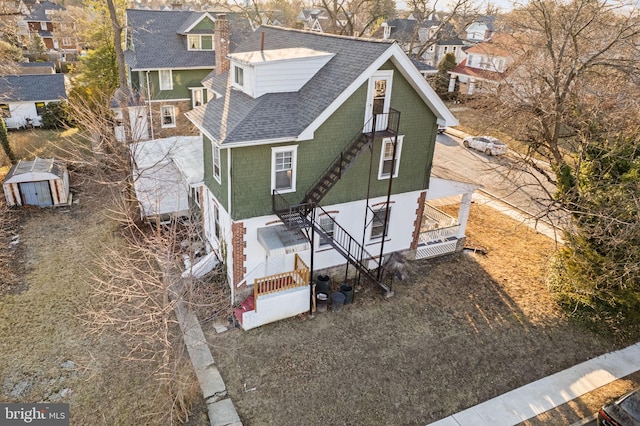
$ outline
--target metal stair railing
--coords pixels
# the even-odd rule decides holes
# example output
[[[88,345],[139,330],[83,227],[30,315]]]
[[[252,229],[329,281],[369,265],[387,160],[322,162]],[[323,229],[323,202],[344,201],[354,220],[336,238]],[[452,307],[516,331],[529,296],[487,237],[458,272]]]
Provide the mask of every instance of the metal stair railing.
[[[365,262],[375,258],[370,253],[320,206],[316,206],[325,216],[329,218],[333,226],[333,234],[331,235],[326,232],[316,220],[312,222],[307,215],[304,220],[311,225],[329,244],[354,266],[360,272],[371,281],[382,287],[389,296],[393,294],[392,289],[393,275],[395,275],[381,264],[377,275],[370,271]]]
[[[388,113],[379,114],[375,114],[366,122],[361,131],[358,131],[351,140],[347,147],[341,151],[334,161],[330,165],[311,186],[303,198],[302,203],[319,203],[324,196],[353,164],[353,161],[356,160],[363,151],[365,147],[372,143],[375,137],[376,123],[380,120],[385,123],[385,129],[377,132],[386,131],[393,134],[397,134],[399,127],[399,121],[400,115],[399,111],[390,108]],[[371,128],[371,131],[364,131]]]
[[[359,132],[352,140],[348,147],[341,151],[334,161],[321,175],[313,184],[303,198],[303,202],[313,202],[318,203],[324,196],[351,166],[354,160],[358,158],[361,152],[372,142],[372,138],[363,133]]]

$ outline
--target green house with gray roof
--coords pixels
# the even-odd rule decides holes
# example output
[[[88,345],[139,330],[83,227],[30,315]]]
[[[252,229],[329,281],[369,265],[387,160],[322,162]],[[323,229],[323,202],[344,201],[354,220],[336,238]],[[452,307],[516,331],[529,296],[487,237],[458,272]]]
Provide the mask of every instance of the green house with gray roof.
[[[336,36],[267,26],[259,28],[228,55],[228,70],[210,73],[201,83],[213,97],[209,102],[186,113],[187,117],[202,134],[205,175],[197,199],[201,208],[206,244],[225,263],[233,295],[253,291],[236,315],[245,329],[310,310],[309,276],[321,271],[349,270],[391,295],[393,272],[385,265],[392,253],[415,251],[418,247],[438,125],[457,125],[457,121],[396,42]]]
[[[213,95],[200,83],[216,66],[234,44],[236,39],[242,39],[249,30],[249,24],[242,18],[234,14],[226,15],[207,12],[147,10],[127,9],[126,14],[126,41],[125,60],[127,67],[130,91],[140,93],[144,108],[134,108],[130,110],[131,133],[140,140],[190,135],[197,135],[198,131],[184,117],[184,113],[207,102]],[[115,114],[121,114],[120,108]]]

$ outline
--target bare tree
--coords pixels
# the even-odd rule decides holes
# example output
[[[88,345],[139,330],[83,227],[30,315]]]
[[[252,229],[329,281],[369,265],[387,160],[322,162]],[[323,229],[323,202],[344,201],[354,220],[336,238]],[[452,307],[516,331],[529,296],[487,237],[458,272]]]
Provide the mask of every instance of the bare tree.
[[[640,272],[637,267],[639,217],[637,161],[640,156],[637,148],[640,107],[637,100],[640,92],[637,56],[640,37],[639,11],[635,5],[596,0],[535,0],[507,15],[506,22],[514,37],[508,47],[515,57],[506,77],[497,87],[495,92],[483,99],[483,106],[497,109],[514,135],[525,143],[528,151],[524,160],[557,188],[550,196],[555,204],[564,210],[571,221],[565,236],[566,247],[560,252],[558,273],[554,288],[562,294],[563,301],[572,306],[605,304],[614,309],[617,318],[632,317],[637,309],[638,279]],[[545,159],[551,166],[550,171],[540,166],[536,159]]]
[[[67,154],[72,169],[93,183],[101,185],[107,195],[103,200],[108,218],[118,224],[119,233],[111,240],[105,241],[99,253],[95,253],[95,263],[88,268],[92,278],[88,283],[94,290],[84,317],[88,331],[96,334],[116,330],[127,340],[128,361],[152,363],[156,372],[153,379],[158,381],[159,397],[167,398],[166,411],[153,414],[162,416],[161,424],[171,424],[186,421],[190,413],[194,378],[174,309],[179,300],[198,312],[200,318],[208,317],[229,318],[231,314],[230,299],[225,281],[226,275],[216,270],[199,279],[189,273],[190,265],[194,265],[206,251],[201,236],[201,220],[196,209],[180,218],[172,218],[163,223],[158,220],[143,220],[139,201],[136,197],[136,180],[143,178],[147,170],[137,169],[134,159],[139,153],[143,145],[156,143],[135,141],[125,144],[116,140],[113,129],[114,122],[108,108],[109,102],[96,103],[94,99],[79,97],[72,99],[70,107],[78,120],[76,144]],[[171,154],[171,148],[156,163],[163,163]],[[97,97],[104,100],[111,99],[107,93]]]
[[[430,48],[442,40],[449,39],[460,36],[468,25],[479,16],[479,10],[476,4],[475,0],[458,0],[449,4],[446,12],[437,12],[438,1],[424,0],[411,0],[408,4],[417,23],[415,27],[409,43],[409,48],[407,53],[417,58],[421,58]],[[435,18],[432,20],[433,26],[429,28],[425,28],[420,24],[431,17]],[[436,57],[436,64],[440,58]]]
[[[550,161],[556,171],[567,164],[565,145],[576,132],[580,124],[575,115],[576,110],[582,110],[595,99],[589,93],[599,90],[593,85],[603,77],[615,79],[617,72],[632,75],[638,71],[636,59],[640,22],[637,8],[625,8],[618,4],[600,0],[572,0],[564,3],[548,0],[534,0],[524,7],[513,11],[506,19],[506,24],[511,30],[516,41],[509,47],[518,60],[510,67],[509,78],[499,88],[497,99],[501,110],[530,147],[531,151]]]
[[[116,101],[118,102],[123,112],[122,116],[124,131],[124,137],[126,142],[131,142],[131,130],[129,112],[129,103],[130,99],[129,94],[126,67],[123,48],[122,33],[125,27],[120,23],[119,14],[113,0],[106,0],[109,13],[113,29],[113,40],[118,68],[119,84],[120,91],[118,91],[119,97]]]

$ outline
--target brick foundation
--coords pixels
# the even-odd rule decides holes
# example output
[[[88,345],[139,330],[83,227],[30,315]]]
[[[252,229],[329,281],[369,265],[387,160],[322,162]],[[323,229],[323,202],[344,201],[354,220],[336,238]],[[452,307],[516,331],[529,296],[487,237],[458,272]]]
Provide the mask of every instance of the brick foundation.
[[[246,272],[245,261],[246,263],[246,255],[244,251],[246,247],[246,242],[244,239],[246,232],[243,222],[234,222],[232,225],[232,259],[233,282],[235,287],[243,279]]]

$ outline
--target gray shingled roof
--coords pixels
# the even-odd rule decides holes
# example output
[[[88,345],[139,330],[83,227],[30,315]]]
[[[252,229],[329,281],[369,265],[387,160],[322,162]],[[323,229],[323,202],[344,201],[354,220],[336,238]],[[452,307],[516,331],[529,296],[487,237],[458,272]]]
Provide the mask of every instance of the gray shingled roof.
[[[125,51],[125,59],[128,65],[134,70],[141,69],[194,68],[213,68],[215,64],[215,53],[211,51],[188,51],[187,44],[187,36],[179,34],[206,12],[147,10],[127,9],[127,22],[134,49]],[[237,38],[245,38],[249,22],[243,23],[241,19],[233,14],[226,14],[230,24],[230,35],[232,47]]]
[[[261,27],[233,52],[235,53],[260,50],[262,32],[265,34],[265,50],[302,47],[336,54],[305,86],[295,93],[270,93],[254,99],[238,90],[227,90],[228,71],[217,77],[213,72],[202,82],[208,87],[212,87],[214,91],[228,97],[228,118],[226,122],[226,138],[220,127],[226,100],[218,99],[210,102],[187,113],[188,117],[198,125],[203,127],[212,136],[222,143],[230,143],[277,138],[296,137],[323,111],[358,77],[391,46],[393,42],[351,38],[273,27]]]
[[[5,101],[50,101],[67,98],[64,82],[64,78],[63,74],[44,74],[40,75],[21,75],[0,77],[0,100]]]
[[[37,3],[32,6],[30,15],[25,19],[28,21],[52,21],[46,14],[45,10],[64,11],[67,9],[63,6],[47,1],[42,1],[39,3]]]

